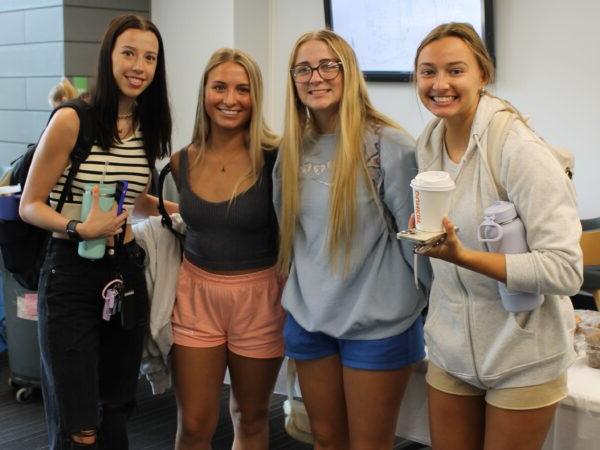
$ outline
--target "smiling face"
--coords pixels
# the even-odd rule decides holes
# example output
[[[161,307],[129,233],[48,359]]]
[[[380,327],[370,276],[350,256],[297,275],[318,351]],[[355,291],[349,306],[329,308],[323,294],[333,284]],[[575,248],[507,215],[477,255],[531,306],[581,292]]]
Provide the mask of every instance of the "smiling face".
[[[417,61],[417,88],[420,99],[426,108],[438,117],[451,121],[472,121],[479,101],[481,88],[487,83],[473,52],[462,39],[455,37],[444,37],[429,44],[422,49]]]
[[[327,131],[323,129],[324,125],[332,122],[332,118],[337,114],[342,96],[343,88],[343,68],[335,78],[328,80],[324,80],[316,69],[313,71],[309,80],[305,82],[294,81],[297,94],[301,102],[309,108],[311,112],[315,117],[322,132]],[[325,42],[320,40],[309,40],[301,45],[298,49],[294,62],[294,67],[300,65],[307,65],[311,67],[317,67],[322,63],[328,61],[338,61],[336,56]]]
[[[227,130],[245,129],[251,118],[252,108],[250,81],[245,69],[238,63],[227,61],[216,66],[208,73],[204,93],[205,110],[211,122],[211,126],[214,131],[219,128]]]
[[[120,92],[121,97],[134,99],[138,96],[151,84],[156,70],[159,47],[158,39],[154,33],[150,31],[146,31],[130,28],[125,31],[117,37],[113,50],[111,54],[113,75]]]

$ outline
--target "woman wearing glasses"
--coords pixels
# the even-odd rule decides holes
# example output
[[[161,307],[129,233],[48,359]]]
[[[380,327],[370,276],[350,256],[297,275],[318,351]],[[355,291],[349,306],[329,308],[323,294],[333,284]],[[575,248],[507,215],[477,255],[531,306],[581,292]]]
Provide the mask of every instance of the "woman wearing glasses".
[[[424,296],[415,288],[409,263],[412,253],[409,247],[403,250],[386,224],[383,211],[384,204],[399,225],[405,225],[411,212],[410,181],[416,172],[413,140],[401,127],[373,108],[353,51],[343,39],[330,31],[318,31],[303,35],[295,44],[290,58],[284,134],[274,173],[274,199],[280,222],[279,266],[290,275],[283,294],[283,306],[289,312],[284,331],[287,355],[296,360],[301,387],[317,449],[345,449],[350,448],[391,449],[399,407],[413,365],[424,357],[423,335],[420,314],[425,302]]]

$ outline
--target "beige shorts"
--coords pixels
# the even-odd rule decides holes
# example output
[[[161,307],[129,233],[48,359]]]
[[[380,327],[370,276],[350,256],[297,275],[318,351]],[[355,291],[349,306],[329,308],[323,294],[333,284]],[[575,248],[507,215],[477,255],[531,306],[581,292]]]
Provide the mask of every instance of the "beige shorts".
[[[429,362],[426,377],[428,385],[445,393],[462,396],[485,396],[486,403],[499,408],[513,410],[527,410],[540,408],[551,405],[567,397],[567,376],[566,372],[557,378],[542,384],[515,388],[493,389],[483,390],[458,379],[437,366]]]

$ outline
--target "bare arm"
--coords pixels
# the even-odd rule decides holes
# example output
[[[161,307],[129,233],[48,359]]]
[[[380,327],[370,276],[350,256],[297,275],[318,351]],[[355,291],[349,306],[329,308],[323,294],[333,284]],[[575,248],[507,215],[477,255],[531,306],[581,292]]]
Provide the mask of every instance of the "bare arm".
[[[447,217],[442,221],[446,232],[446,238],[436,244],[420,246],[415,249],[416,252],[433,258],[438,258],[482,274],[497,280],[506,284],[507,276],[506,261],[505,254],[478,251],[464,247],[460,241],[455,230],[454,224]],[[414,227],[414,218],[412,217],[408,227]]]
[[[158,208],[158,197],[148,194],[148,187],[145,188],[147,189],[136,198],[134,206],[134,215],[144,217],[160,215]],[[179,213],[179,205],[174,202],[165,200],[164,202],[165,208],[168,214]]]
[[[69,162],[70,154],[77,140],[80,125],[77,113],[73,108],[62,108],[54,115],[42,136],[36,149],[24,189],[20,204],[19,212],[23,220],[41,228],[55,232],[64,233],[69,219],[58,213],[46,203],[48,197]],[[77,226],[77,231],[83,239],[88,239],[111,236],[120,232],[120,228],[127,215],[126,213],[116,216],[115,210],[104,213],[98,206],[97,193],[95,193],[95,200],[89,215],[85,222]]]

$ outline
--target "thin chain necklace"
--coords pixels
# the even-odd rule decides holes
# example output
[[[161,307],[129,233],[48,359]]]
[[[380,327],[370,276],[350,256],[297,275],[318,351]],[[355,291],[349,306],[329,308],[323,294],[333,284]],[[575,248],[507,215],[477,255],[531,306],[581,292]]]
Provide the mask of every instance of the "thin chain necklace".
[[[118,119],[128,119],[133,117],[133,111],[130,112],[125,114],[118,114]]]
[[[218,160],[218,163],[219,161],[221,167],[220,172],[225,174],[226,170],[226,166],[233,162],[234,161],[240,156],[239,154],[235,154],[228,158],[224,160],[218,155],[218,152],[215,152],[214,155]]]

